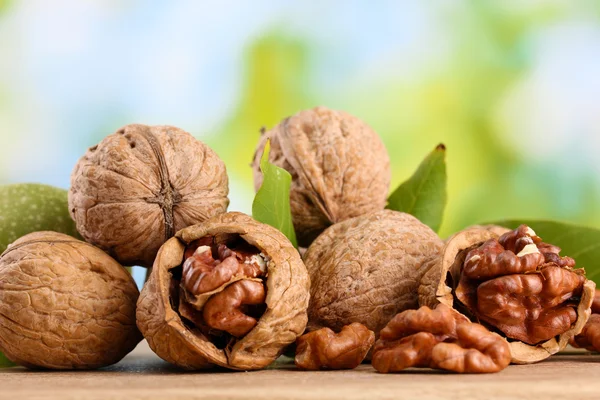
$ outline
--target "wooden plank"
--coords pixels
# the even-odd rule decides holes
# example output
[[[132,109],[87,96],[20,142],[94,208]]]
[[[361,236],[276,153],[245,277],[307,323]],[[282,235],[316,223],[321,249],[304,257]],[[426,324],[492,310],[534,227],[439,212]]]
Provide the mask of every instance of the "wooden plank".
[[[119,364],[96,371],[58,372],[32,371],[22,368],[4,369],[0,374],[0,399],[26,398],[31,399],[163,399],[340,399],[417,399],[421,400],[451,398],[456,399],[573,399],[580,400],[600,398],[600,355],[578,354],[557,355],[544,362],[533,365],[514,365],[497,374],[477,375],[458,375],[439,371],[414,369],[404,373],[386,375],[378,373],[368,364],[351,371],[307,372],[297,370],[290,363],[278,363],[272,369],[252,372],[182,372],[156,357],[144,342]]]

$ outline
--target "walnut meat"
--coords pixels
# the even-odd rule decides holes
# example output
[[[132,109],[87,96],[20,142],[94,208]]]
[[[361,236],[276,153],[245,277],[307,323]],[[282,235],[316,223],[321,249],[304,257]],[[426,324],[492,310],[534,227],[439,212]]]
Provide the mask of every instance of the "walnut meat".
[[[439,304],[433,311],[425,305],[417,310],[407,310],[395,316],[382,331],[373,351],[372,366],[381,373],[397,372],[410,367],[434,368],[463,373],[488,373],[497,372],[510,365],[511,355],[508,343],[499,336],[478,323],[472,323],[465,317],[444,304]]]
[[[311,278],[311,299],[308,312],[309,318],[308,328],[312,331],[326,326],[336,331],[353,322],[360,322],[377,334],[395,314],[408,309],[418,307],[417,289],[421,278],[437,258],[442,245],[441,239],[428,227],[412,216],[404,213],[388,210],[383,210],[341,222],[330,227],[314,241],[305,255],[305,262]]]
[[[575,262],[572,258],[559,256],[560,248],[543,242],[530,227],[523,225],[513,231],[498,228],[474,227],[458,233],[448,240],[437,262],[423,277],[419,291],[419,300],[421,305],[433,306],[440,302],[449,306],[453,306],[472,319],[499,333],[510,342],[513,363],[528,363],[542,360],[564,348],[570,339],[581,331],[589,317],[595,284],[585,278],[585,270],[574,268]]]
[[[600,352],[600,314],[592,314],[583,329],[580,334],[571,339],[570,344],[578,348],[584,348],[590,351]]]
[[[111,257],[96,247],[63,234],[52,232],[36,232],[18,239],[0,256],[0,350],[13,362],[30,368],[69,369],[87,369],[103,367],[117,362],[133,349],[142,338],[136,326],[135,317],[135,307],[139,292],[129,273]]]
[[[124,265],[134,265],[151,266],[160,246],[176,232],[184,227],[201,222],[215,215],[225,212],[228,205],[228,180],[224,164],[210,148],[181,129],[168,126],[127,125],[94,146],[80,159],[72,173],[69,195],[69,209],[80,233],[87,241],[106,251]]]
[[[241,213],[226,213],[214,217],[201,224],[191,226],[180,231],[163,245],[159,251],[149,279],[143,289],[138,302],[137,315],[138,325],[153,351],[163,359],[185,369],[203,369],[217,365],[238,370],[252,370],[266,367],[280,355],[286,346],[294,342],[304,331],[307,321],[309,282],[307,271],[297,251],[282,233]]]
[[[596,289],[591,309],[592,314],[581,332],[581,333],[570,339],[570,344],[575,347],[582,348],[592,351],[600,352],[600,290]]]
[[[307,370],[332,369],[336,370],[343,369],[354,369],[365,359],[375,340],[375,334],[360,323],[353,323],[342,328],[340,332],[336,334],[330,328],[324,328],[305,334],[298,338],[296,348],[295,363],[297,367]]]
[[[600,289],[595,289],[594,296],[591,307],[591,312],[594,314],[600,314]]]
[[[256,191],[262,185],[262,174],[260,170],[260,159],[267,141],[271,141],[270,161],[276,165],[287,170],[292,176],[290,199],[293,222],[300,246],[306,247],[328,226],[356,216],[383,209],[386,203],[391,176],[389,158],[386,148],[379,137],[370,127],[360,120],[344,112],[331,110],[324,107],[316,107],[299,113],[282,121],[279,125],[263,134],[255,152],[253,164]]]

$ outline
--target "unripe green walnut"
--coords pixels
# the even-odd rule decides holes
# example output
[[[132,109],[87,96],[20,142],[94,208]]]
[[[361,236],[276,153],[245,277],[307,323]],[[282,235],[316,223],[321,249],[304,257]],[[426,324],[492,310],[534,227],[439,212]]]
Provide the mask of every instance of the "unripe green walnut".
[[[29,183],[8,185],[0,187],[0,254],[6,249],[8,245],[20,237],[32,232],[41,231],[53,231],[67,234],[74,237],[79,238],[75,225],[69,214],[67,196],[68,191],[47,185]]]

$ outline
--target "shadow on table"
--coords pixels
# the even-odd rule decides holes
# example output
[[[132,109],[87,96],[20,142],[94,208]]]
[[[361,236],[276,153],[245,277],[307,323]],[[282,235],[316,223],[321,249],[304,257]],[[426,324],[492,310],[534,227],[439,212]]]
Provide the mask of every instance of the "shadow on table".
[[[101,375],[120,374],[131,374],[148,376],[157,375],[163,376],[167,375],[196,374],[200,375],[211,374],[259,373],[276,369],[280,373],[289,375],[294,374],[307,374],[307,371],[296,368],[291,358],[283,357],[264,370],[245,372],[247,371],[235,371],[220,367],[215,367],[209,370],[189,371],[179,368],[157,357],[139,356],[129,356],[117,364],[96,370],[67,371],[39,369],[35,370],[18,367],[3,369],[1,374],[26,374],[38,377],[44,374],[62,374],[66,372],[84,377],[89,374]],[[379,376],[390,375],[453,375],[454,373],[448,371],[423,368],[410,368],[406,370],[389,374],[380,374],[366,362],[352,372],[362,374],[375,374]],[[579,353],[577,354],[563,354],[551,357],[537,364],[538,365],[564,363],[600,363],[600,356],[596,353]],[[316,372],[322,374],[337,374],[344,371],[329,371],[325,370]],[[508,368],[524,368],[528,365],[512,365]]]

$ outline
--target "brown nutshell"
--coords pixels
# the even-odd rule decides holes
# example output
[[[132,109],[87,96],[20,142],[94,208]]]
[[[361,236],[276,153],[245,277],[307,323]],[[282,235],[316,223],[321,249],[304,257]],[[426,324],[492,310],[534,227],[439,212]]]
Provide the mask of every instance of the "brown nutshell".
[[[395,316],[382,331],[373,351],[372,366],[381,373],[396,372],[412,367],[443,369],[460,373],[491,373],[500,371],[510,365],[511,355],[508,343],[498,335],[489,331],[480,324],[472,323],[464,316],[444,304],[439,304],[433,311],[425,305],[417,310],[408,310]]]
[[[478,321],[505,338],[511,346],[512,363],[529,363],[542,360],[563,349],[571,338],[582,330],[589,316],[595,284],[585,278],[585,270],[575,268],[575,259],[559,255],[560,248],[542,241],[531,228],[522,225],[514,230],[484,227],[472,227],[460,232],[449,238],[436,263],[423,277],[419,289],[419,301],[421,305],[434,306],[439,302],[453,307],[474,321]]]
[[[253,162],[255,189],[259,190],[263,179],[260,170],[260,160],[267,141],[271,141],[270,162],[288,171],[292,177],[290,199],[293,222],[300,246],[306,247],[327,227],[338,222],[384,208],[386,203],[391,176],[389,158],[386,148],[377,134],[366,124],[357,118],[344,112],[332,110],[324,107],[318,107],[302,111],[284,120],[269,131],[264,132],[256,149]]]
[[[129,273],[111,257],[96,247],[63,234],[52,232],[36,232],[18,239],[0,256],[0,350],[11,360],[20,365],[32,368],[67,369],[92,369],[114,364],[120,360],[135,347],[142,337],[136,326],[135,317],[135,308],[139,293],[135,283]]]
[[[331,369],[335,370],[346,369],[353,369],[360,365],[373,345],[375,338],[374,332],[369,330],[363,325],[359,323],[353,323],[343,327],[340,332],[336,334],[330,328],[323,328],[306,334],[298,338],[297,343],[295,359],[296,366],[302,369],[308,370]]]
[[[388,210],[382,210],[336,224],[329,228],[313,242],[305,255],[305,262],[311,278],[311,301],[309,307],[309,331],[325,327],[338,331],[352,322],[359,322],[377,334],[395,314],[408,309],[418,307],[417,289],[422,276],[436,259],[443,242],[431,229],[412,216],[404,213]]]
[[[263,368],[271,363],[304,332],[307,320],[306,309],[308,305],[309,281],[306,269],[296,250],[285,236],[274,228],[258,222],[244,214],[233,212],[218,215],[200,224],[183,229],[161,247],[154,264],[150,277],[139,298],[137,312],[137,323],[153,351],[163,359],[185,369],[204,369],[217,365],[238,370],[253,370]],[[210,279],[211,285],[203,286],[203,279]],[[202,269],[203,274],[195,274],[196,269]],[[224,267],[224,273],[218,272]]]
[[[124,127],[103,139],[98,145],[93,147],[79,160],[72,173],[69,195],[69,208],[78,230],[87,241],[101,248],[125,265],[151,266],[159,247],[177,231],[187,226],[201,222],[215,215],[225,212],[228,205],[228,180],[224,164],[210,148],[183,130],[170,126],[149,126],[132,124]]]

